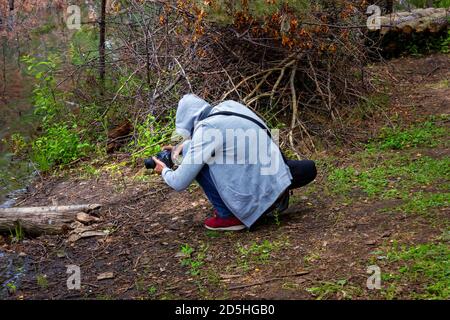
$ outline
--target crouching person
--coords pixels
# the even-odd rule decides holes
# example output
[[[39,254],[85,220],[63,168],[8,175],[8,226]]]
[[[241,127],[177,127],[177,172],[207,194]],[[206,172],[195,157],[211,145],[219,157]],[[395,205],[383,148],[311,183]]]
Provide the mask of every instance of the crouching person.
[[[205,220],[205,227],[211,230],[234,231],[250,228],[261,216],[276,210],[282,211],[287,208],[290,189],[308,184],[315,179],[316,173],[314,162],[309,160],[295,161],[285,159],[262,119],[245,106],[234,101],[225,101],[213,107],[202,99],[194,95],[185,95],[179,102],[176,117],[176,132],[187,139],[182,146],[183,160],[176,170],[170,169],[161,161],[154,157],[156,165],[155,169],[169,186],[178,191],[185,190],[195,179],[202,188],[214,208],[213,216]]]

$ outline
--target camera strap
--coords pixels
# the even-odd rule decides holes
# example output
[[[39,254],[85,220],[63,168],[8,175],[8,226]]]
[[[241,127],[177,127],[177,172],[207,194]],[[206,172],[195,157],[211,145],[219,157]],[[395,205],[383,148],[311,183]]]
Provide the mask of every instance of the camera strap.
[[[270,139],[273,140],[271,133],[268,127],[267,127],[257,120],[249,116],[229,111],[218,111],[220,112],[215,112],[211,114],[210,114],[205,118],[210,118],[210,117],[219,115],[236,116],[250,121],[256,124],[257,125],[266,132]],[[280,152],[285,163],[287,163],[287,160],[280,148]]]

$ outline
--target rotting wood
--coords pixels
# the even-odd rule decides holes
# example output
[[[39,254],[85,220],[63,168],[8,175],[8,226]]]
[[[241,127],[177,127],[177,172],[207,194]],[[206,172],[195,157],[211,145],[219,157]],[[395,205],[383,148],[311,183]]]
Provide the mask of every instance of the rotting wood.
[[[86,215],[82,215],[84,220],[89,222],[96,221],[96,216],[91,219],[86,218],[88,213],[100,208],[101,204],[86,204],[84,205],[54,206],[42,207],[29,207],[7,208],[0,208],[0,232],[6,233],[10,233],[17,229],[18,227],[27,234],[31,235],[52,234],[62,233],[70,229],[70,223],[76,221],[77,217],[81,217],[80,212],[82,212]]]

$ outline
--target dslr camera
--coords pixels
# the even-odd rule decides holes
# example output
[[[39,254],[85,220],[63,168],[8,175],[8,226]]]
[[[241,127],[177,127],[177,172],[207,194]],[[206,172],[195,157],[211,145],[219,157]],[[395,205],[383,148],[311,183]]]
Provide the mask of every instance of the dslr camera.
[[[168,168],[172,169],[174,165],[172,158],[172,154],[171,150],[163,150],[155,155],[156,158],[164,163]],[[152,157],[150,158],[144,159],[144,164],[147,169],[154,169],[156,166],[156,164]]]

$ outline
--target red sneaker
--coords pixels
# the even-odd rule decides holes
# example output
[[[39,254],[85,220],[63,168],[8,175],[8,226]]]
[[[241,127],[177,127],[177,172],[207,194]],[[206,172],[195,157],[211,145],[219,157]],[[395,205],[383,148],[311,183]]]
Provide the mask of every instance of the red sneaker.
[[[210,230],[225,231],[238,231],[246,228],[246,226],[238,219],[234,216],[227,218],[221,218],[217,216],[216,212],[214,212],[214,217],[207,218],[205,221],[205,227]]]

